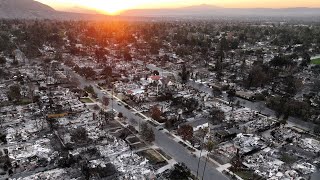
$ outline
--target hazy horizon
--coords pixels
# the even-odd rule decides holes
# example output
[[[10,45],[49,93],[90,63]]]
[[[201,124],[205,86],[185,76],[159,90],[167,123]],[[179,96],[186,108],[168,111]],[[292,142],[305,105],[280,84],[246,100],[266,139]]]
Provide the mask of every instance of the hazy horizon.
[[[142,0],[119,0],[115,1],[95,0],[87,1],[89,0],[76,0],[78,1],[70,0],[35,0],[48,5],[52,7],[57,10],[63,11],[80,12],[95,12],[105,14],[109,14],[113,15],[120,14],[124,11],[128,10],[141,9],[150,9],[173,8],[178,8],[192,6],[203,5],[203,4],[221,7],[222,8],[292,8],[299,7],[320,8],[320,0],[308,0],[304,1],[296,0],[284,0],[280,1],[276,0],[262,0],[258,1],[252,0],[212,0],[208,1],[204,0],[160,0],[156,1]]]

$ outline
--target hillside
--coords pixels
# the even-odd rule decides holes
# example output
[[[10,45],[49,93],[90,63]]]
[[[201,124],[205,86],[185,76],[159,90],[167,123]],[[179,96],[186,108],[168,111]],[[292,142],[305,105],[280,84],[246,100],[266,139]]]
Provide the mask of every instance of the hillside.
[[[0,18],[9,19],[54,19],[67,20],[72,19],[76,20],[91,19],[104,19],[108,16],[102,15],[84,14],[80,13],[64,12],[57,11],[55,10],[51,7],[36,1],[32,0],[0,0]]]
[[[56,12],[54,9],[48,6],[38,2],[31,0],[0,0],[0,17],[3,18],[11,18],[9,19],[18,18],[22,18],[26,19],[35,18],[49,18],[53,16]]]

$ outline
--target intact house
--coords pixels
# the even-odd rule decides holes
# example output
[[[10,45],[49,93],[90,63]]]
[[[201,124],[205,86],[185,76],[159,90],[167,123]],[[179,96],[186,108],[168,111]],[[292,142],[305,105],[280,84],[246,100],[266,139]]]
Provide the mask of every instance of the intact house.
[[[199,119],[184,123],[183,125],[189,125],[193,127],[193,131],[195,132],[200,130],[201,129],[205,129],[206,127],[209,131],[210,130],[209,125],[209,123],[207,119],[201,118],[203,119]]]

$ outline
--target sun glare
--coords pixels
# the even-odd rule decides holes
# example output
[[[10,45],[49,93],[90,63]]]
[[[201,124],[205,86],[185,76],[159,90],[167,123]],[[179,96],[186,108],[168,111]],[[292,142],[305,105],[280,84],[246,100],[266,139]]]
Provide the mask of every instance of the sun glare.
[[[93,0],[89,2],[87,1],[82,1],[84,2],[83,5],[87,8],[89,8],[97,11],[101,13],[112,15],[117,15],[121,13],[123,11],[132,8],[138,2],[136,1],[119,0],[117,1],[107,1]],[[133,3],[134,2],[136,3]]]
[[[114,4],[116,5],[110,5],[103,7],[97,7],[96,10],[102,13],[111,15],[115,15],[119,14],[126,9],[125,6],[123,6],[119,4]]]

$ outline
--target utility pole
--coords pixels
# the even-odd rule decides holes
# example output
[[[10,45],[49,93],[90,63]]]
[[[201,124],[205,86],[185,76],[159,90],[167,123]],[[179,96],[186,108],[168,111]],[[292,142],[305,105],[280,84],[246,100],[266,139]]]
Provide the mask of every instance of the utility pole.
[[[139,117],[138,119],[138,124],[139,134],[141,131],[141,121]]]
[[[114,97],[113,93],[114,89],[114,85],[112,81],[112,95],[111,99],[112,103],[112,114],[114,114],[114,110],[113,101],[114,100],[113,95]]]

